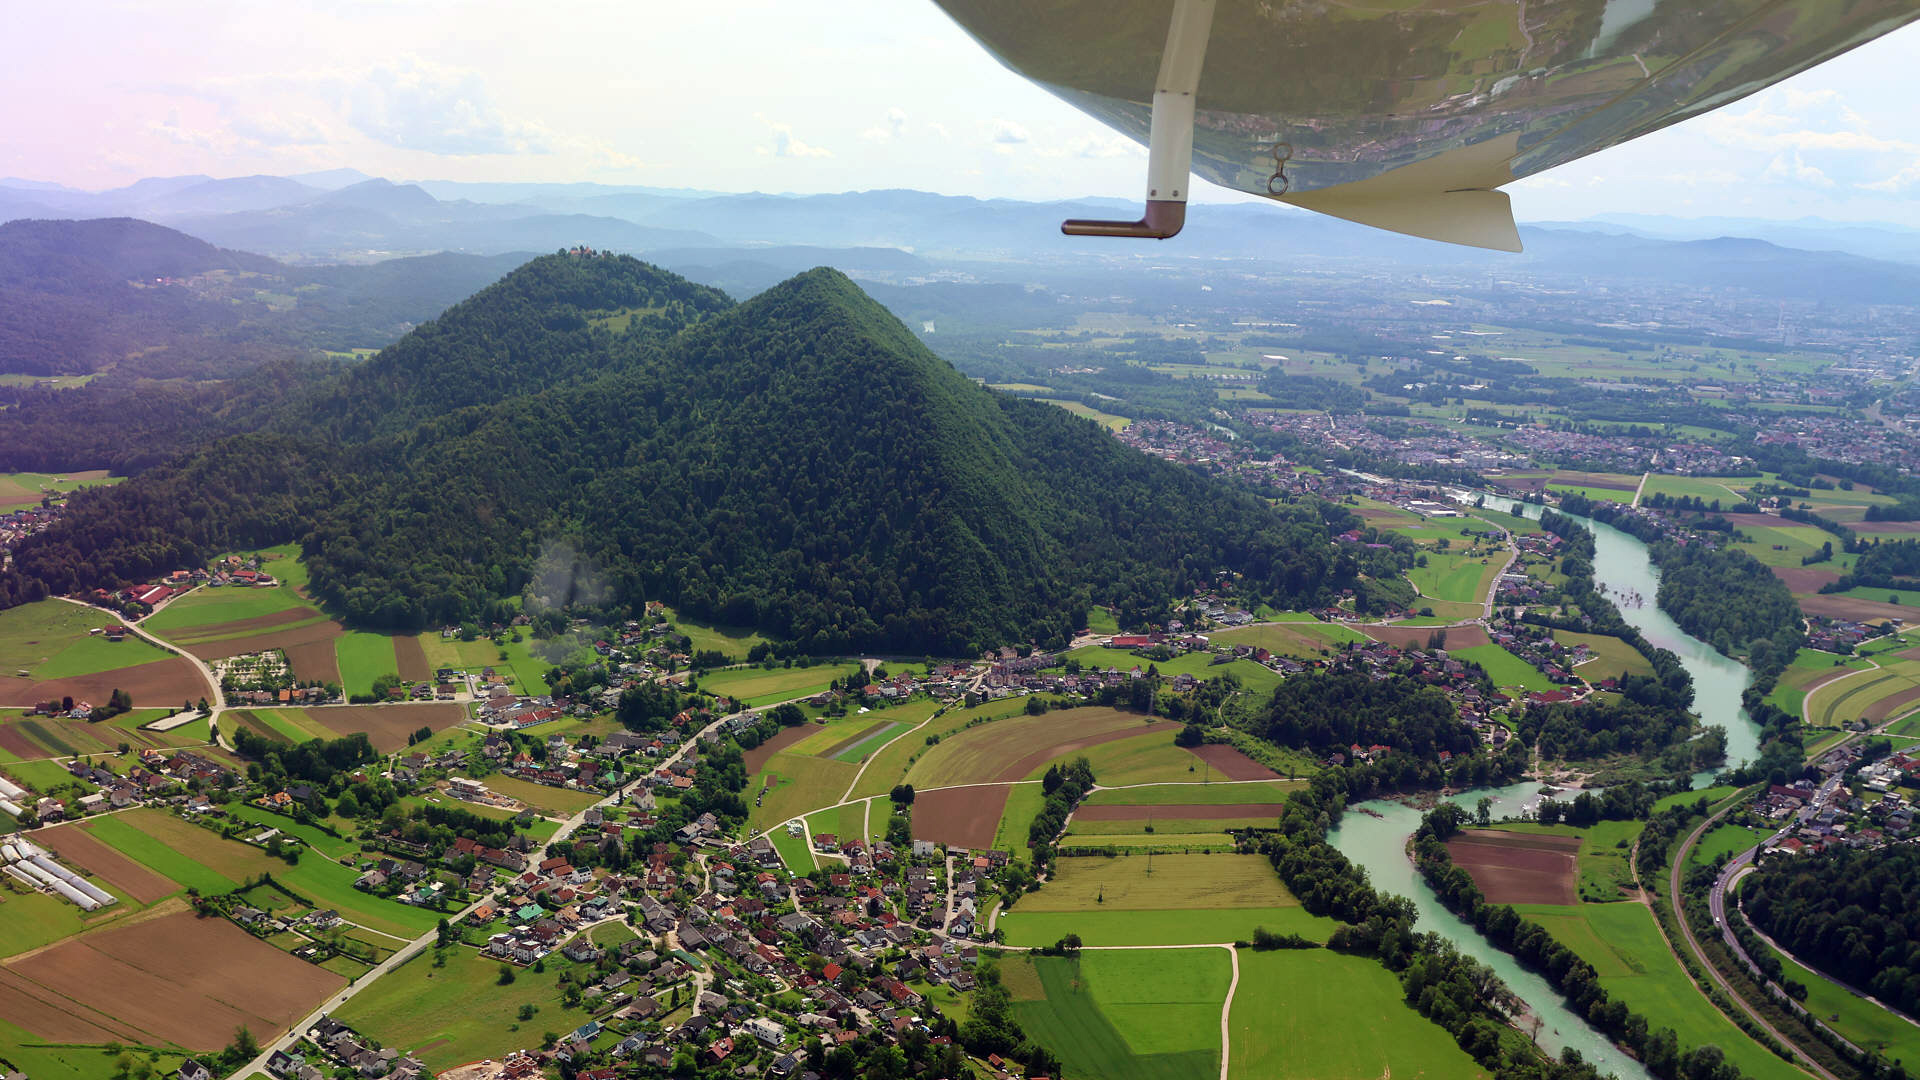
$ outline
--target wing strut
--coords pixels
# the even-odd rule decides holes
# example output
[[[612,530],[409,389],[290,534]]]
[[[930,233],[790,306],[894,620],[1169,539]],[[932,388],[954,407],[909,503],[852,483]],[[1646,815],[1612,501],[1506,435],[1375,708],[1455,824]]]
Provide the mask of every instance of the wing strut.
[[[1166,239],[1178,234],[1183,226],[1190,182],[1196,96],[1214,13],[1215,0],[1175,0],[1152,103],[1147,192],[1144,216],[1138,221],[1067,220],[1062,225],[1062,233],[1073,236],[1100,236]]]

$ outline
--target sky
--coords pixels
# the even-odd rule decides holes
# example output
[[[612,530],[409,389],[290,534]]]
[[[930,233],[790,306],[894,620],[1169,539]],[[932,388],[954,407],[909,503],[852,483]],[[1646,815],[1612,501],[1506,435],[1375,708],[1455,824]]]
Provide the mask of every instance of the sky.
[[[1000,66],[928,0],[736,0],[724,3],[442,0],[174,0],[170,3],[70,1],[19,4],[8,14],[10,49],[0,72],[0,99],[10,104],[0,175],[102,190],[147,176],[285,174],[347,166],[396,180],[579,181],[732,191],[818,192],[900,187],[985,197],[1048,199],[1099,195],[1138,198],[1145,151]],[[1617,212],[1920,222],[1920,45],[1920,25],[1913,25],[1722,110],[1510,186],[1521,220],[1570,220]],[[1200,184],[1196,200],[1240,197]]]

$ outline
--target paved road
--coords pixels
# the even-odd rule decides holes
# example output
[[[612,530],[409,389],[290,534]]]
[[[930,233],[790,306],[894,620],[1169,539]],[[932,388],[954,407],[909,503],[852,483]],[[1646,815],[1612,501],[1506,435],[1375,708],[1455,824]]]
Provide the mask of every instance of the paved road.
[[[1804,1067],[1826,1080],[1838,1079],[1800,1048],[1799,1044],[1768,1022],[1739,995],[1707,956],[1693,932],[1684,912],[1682,890],[1688,855],[1701,837],[1742,802],[1734,800],[1704,821],[1685,838],[1673,854],[1669,874],[1667,900],[1681,935],[1688,948],[1716,985],[1740,1010],[1778,1042],[1789,1049]],[[1724,894],[1731,876],[1724,871],[1713,885],[1709,898],[1710,910],[1721,933],[1736,955],[1752,969],[1752,962],[1739,947],[1724,919]],[[1729,859],[1729,866],[1744,865],[1751,860],[1760,845]],[[1838,781],[1836,776],[1824,790],[1829,792]],[[1804,807],[1796,823],[1811,813]]]

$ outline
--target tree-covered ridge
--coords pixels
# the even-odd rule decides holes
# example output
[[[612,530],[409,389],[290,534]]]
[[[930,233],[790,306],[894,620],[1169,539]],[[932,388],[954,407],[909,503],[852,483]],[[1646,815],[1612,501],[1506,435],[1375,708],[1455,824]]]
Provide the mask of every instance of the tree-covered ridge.
[[[1360,580],[1361,564],[1335,550],[1329,532],[1358,524],[1346,511],[1317,501],[1272,508],[1261,500],[1121,446],[1100,427],[1049,405],[999,396],[960,376],[840,273],[813,270],[742,305],[630,259],[567,255],[538,259],[366,363],[303,393],[265,425],[286,434],[238,437],[116,488],[76,499],[72,522],[23,544],[12,594],[129,580],[237,546],[299,540],[311,569],[311,591],[341,615],[368,624],[407,629],[502,613],[543,557],[576,576],[575,602],[625,611],[653,598],[817,651],[884,646],[955,653],[1018,639],[1062,643],[1095,601],[1137,616],[1236,571],[1246,591],[1285,604],[1321,603]],[[634,317],[617,333],[594,322],[611,313]]]
[[[1867,850],[1836,849],[1811,858],[1774,857],[1764,860],[1756,874],[1742,887],[1741,905],[1752,922],[1796,957],[1894,1005],[1909,1014],[1920,1012],[1920,897],[1911,886],[1920,878],[1920,851],[1901,845]]]
[[[460,408],[495,404],[512,397],[555,387],[630,362],[650,345],[733,304],[725,294],[626,256],[559,256],[533,259],[359,365],[306,407],[283,417],[280,427],[295,432],[317,427],[329,437],[346,443],[404,433],[422,422]],[[595,320],[631,315],[619,335]]]

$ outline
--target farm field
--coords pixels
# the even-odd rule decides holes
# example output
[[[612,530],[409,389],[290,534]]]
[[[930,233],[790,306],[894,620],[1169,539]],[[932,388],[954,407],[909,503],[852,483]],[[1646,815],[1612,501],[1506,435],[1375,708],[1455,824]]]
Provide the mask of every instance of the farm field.
[[[859,670],[856,663],[824,664],[807,667],[765,669],[754,667],[710,671],[700,676],[698,685],[709,692],[734,698],[751,707],[772,704],[821,692],[827,689],[832,681]]]
[[[224,1046],[241,1024],[264,1034],[284,1029],[346,980],[280,951],[223,919],[201,919],[184,911],[72,939],[0,967],[0,1013],[49,1041],[94,1043],[115,1040],[209,1051]],[[195,958],[192,964],[179,963],[181,955]]]
[[[1455,864],[1467,870],[1490,904],[1548,903],[1570,905],[1576,898],[1575,889],[1578,878],[1574,852],[1582,845],[1579,838],[1571,836],[1536,836],[1514,831],[1474,830],[1460,833],[1446,843]]]
[[[220,628],[224,625],[262,619],[295,609],[303,609],[302,618],[321,617],[323,613],[313,607],[275,570],[284,568],[282,561],[274,560],[263,564],[264,569],[283,583],[272,587],[221,587],[199,586],[165,604],[142,623],[142,628],[169,641],[174,641],[231,632]]]
[[[354,631],[338,636],[333,642],[341,685],[349,696],[371,694],[374,681],[382,676],[395,676],[399,673],[394,645],[395,639],[386,635]]]
[[[1484,1080],[1487,1074],[1440,1028],[1406,1006],[1400,981],[1370,959],[1317,950],[1239,951],[1240,978],[1230,1013],[1228,1080],[1377,1080],[1388,1076],[1411,1080]]]
[[[433,926],[439,914],[373,896],[352,887],[356,874],[351,868],[309,856],[292,866],[240,841],[226,839],[211,831],[158,810],[143,808],[86,823],[93,835],[129,858],[185,886],[197,887],[202,893],[226,893],[250,878],[269,872],[283,885],[319,906],[337,909],[344,918],[375,930],[410,938]]]
[[[1628,643],[1619,638],[1605,635],[1555,630],[1552,637],[1566,646],[1584,645],[1594,652],[1592,658],[1575,668],[1575,673],[1593,684],[1610,677],[1617,678],[1627,674],[1648,675],[1654,673],[1651,663]]]
[[[1691,803],[1703,797],[1708,800],[1709,804],[1716,803],[1740,789],[1730,786],[1717,786],[1664,796],[1655,802],[1654,809],[1655,813],[1682,802]]]
[[[1087,797],[1082,806],[1153,806],[1173,804],[1208,805],[1227,805],[1282,802],[1286,792],[1304,787],[1304,782],[1275,780],[1260,782],[1190,784],[1186,783],[1160,784],[1120,789],[1101,787]]]
[[[1037,399],[1060,407],[1076,415],[1095,420],[1113,431],[1123,430],[1132,423],[1131,419],[1107,413],[1090,407],[1077,401],[1047,398]]]
[[[1035,775],[1053,760],[1080,754],[1102,743],[1148,734],[1161,734],[1169,740],[1177,725],[1167,722],[1150,722],[1147,717],[1102,706],[1054,710],[1037,716],[1019,715],[960,731],[931,746],[908,771],[905,780],[920,789],[975,783],[1021,780]]]
[[[1159,829],[1156,823],[1156,833],[1148,834],[1137,831],[1117,834],[1084,833],[1077,829],[1062,837],[1058,846],[1060,850],[1093,855],[1104,855],[1112,851],[1120,851],[1129,855],[1153,853],[1182,854],[1234,854],[1237,848],[1233,837],[1224,832],[1212,831],[1173,832]],[[1232,823],[1215,823],[1216,828],[1225,827]]]
[[[922,727],[898,738],[873,754],[866,766],[853,797],[887,793],[893,786],[903,781],[907,773],[935,746],[927,741],[937,736],[943,741],[973,725],[984,727],[1007,718],[1024,714],[1025,699],[1011,698],[987,702],[971,708],[950,709]],[[841,781],[841,792],[859,769],[855,767],[847,771]],[[836,792],[830,802],[838,801],[840,792]]]
[[[1531,691],[1544,691],[1553,689],[1555,684],[1529,663],[1496,644],[1487,644],[1447,650],[1452,658],[1479,664],[1498,687],[1516,687]]]
[[[1091,836],[1143,834],[1149,826],[1153,835],[1165,833],[1216,833],[1231,829],[1275,827],[1284,804],[1249,804],[1240,806],[1224,805],[1112,806],[1082,807],[1074,813],[1070,833]]]
[[[991,847],[995,849],[1009,851],[1020,861],[1030,861],[1030,850],[1027,845],[1031,825],[1044,806],[1045,796],[1042,786],[1035,784],[1010,785],[1000,818],[995,830]]]
[[[493,791],[506,795],[535,810],[552,815],[569,816],[597,803],[604,795],[599,793],[554,787],[496,774],[486,778],[485,783]]]
[[[763,767],[754,773],[743,796],[757,797],[764,788],[766,796],[757,804],[750,801],[749,824],[765,828],[801,814],[838,803],[858,771],[854,764],[788,753],[778,753],[767,759]]]
[[[478,676],[490,669],[504,677],[513,691],[527,696],[547,693],[550,688],[544,679],[549,665],[532,654],[532,641],[526,639],[516,642],[509,638],[499,645],[484,637],[469,642],[442,638],[438,632],[428,631],[417,636],[416,640],[429,669],[450,668]]]
[[[9,510],[15,507],[36,505],[49,493],[65,494],[91,486],[112,486],[126,478],[107,476],[107,470],[83,470],[57,474],[23,472],[0,475],[0,509]],[[42,382],[51,382],[61,387],[84,385],[90,376],[58,377]],[[32,385],[18,382],[18,376],[6,376],[0,385]]]
[[[559,973],[572,965],[557,955],[549,959],[546,972],[516,969],[514,982],[503,986],[498,983],[498,962],[468,948],[446,949],[446,966],[435,969],[428,949],[360,992],[337,1012],[340,1019],[387,1046],[415,1052],[429,1068],[437,1071],[486,1058],[499,1058],[507,1051],[538,1041],[541,1030],[569,1031],[591,1018],[584,1009],[565,1009],[560,1002]],[[531,1005],[538,1011],[535,1020],[523,1022],[517,1018],[521,1005]]]
[[[917,792],[912,815],[912,837],[970,849],[995,848],[1024,854],[1028,828],[1041,807],[1042,798],[1032,797],[1042,789],[1038,784],[1008,784]],[[1024,819],[1011,806],[1013,793],[1020,793]],[[1002,838],[1003,822],[1018,831]]]
[[[167,732],[140,731],[138,726],[167,716],[166,709],[135,709],[102,724],[62,717],[32,717],[23,712],[0,712],[0,763],[18,760],[34,761],[38,759],[116,753],[119,742],[126,742],[131,749],[179,747],[204,741],[205,725],[190,725]],[[46,763],[64,776],[64,768]]]
[[[0,677],[0,681],[45,681],[73,678],[169,660],[168,653],[130,635],[118,644],[88,631],[122,622],[115,614],[51,599],[0,610]]]
[[[1109,1080],[1216,1080],[1220,1059],[1220,1015],[1230,977],[1230,957],[1220,949],[1184,949],[1147,952],[1084,952],[1076,958],[1048,957],[1006,961],[1002,969],[1028,968],[1004,981],[1015,997],[1014,1014],[1030,1037],[1055,1053],[1072,1076]]]
[[[1728,478],[1720,480],[1702,477],[1689,477],[1655,473],[1647,476],[1644,491],[1646,497],[1658,493],[1673,497],[1692,497],[1711,503],[1717,499],[1723,506],[1732,506],[1744,502],[1744,491],[1756,482],[1753,478]]]
[[[1806,720],[1811,726],[1837,728],[1857,718],[1876,723],[1907,710],[1920,696],[1920,661],[1882,659],[1878,669],[1863,670],[1809,689],[1804,706]]]
[[[1869,661],[1859,656],[1845,657],[1817,650],[1803,648],[1797,653],[1794,661],[1781,675],[1765,701],[1795,715],[1803,715],[1805,701],[1810,691],[1821,684],[1841,677],[1852,671],[1867,669]]]
[[[1644,825],[1637,821],[1603,821],[1584,828],[1564,824],[1546,825],[1530,822],[1500,824],[1493,831],[1511,836],[1540,837],[1542,850],[1557,851],[1569,839],[1578,842],[1574,854],[1574,867],[1577,874],[1576,888],[1580,899],[1589,902],[1605,902],[1620,898],[1623,889],[1632,889],[1633,881],[1629,858],[1633,841]]]
[[[1367,640],[1364,635],[1344,625],[1311,621],[1287,620],[1284,625],[1265,625],[1234,628],[1213,633],[1209,639],[1216,644],[1245,645],[1266,649],[1277,654],[1300,658],[1316,656],[1345,642]]]
[[[1011,945],[1049,945],[1068,932],[1079,933],[1087,945],[1184,944],[1216,943],[1250,937],[1256,926],[1319,938],[1331,930],[1331,921],[1307,914],[1279,881],[1270,864],[1261,856],[1224,854],[1156,855],[1151,861],[1143,855],[1114,857],[1094,856],[1060,858],[1053,877],[1040,891],[1025,896],[1011,912],[1002,912],[998,923]]]
[[[1187,781],[1200,779],[1201,760],[1188,750],[1174,745],[1172,733],[1159,731],[1117,739],[1091,746],[1072,756],[1088,758],[1098,783],[1120,785]],[[1035,779],[1044,774],[1044,764],[1026,778]]]
[[[1764,1050],[1725,1018],[1701,994],[1667,948],[1650,910],[1642,903],[1626,902],[1571,905],[1520,905],[1515,909],[1594,966],[1602,986],[1631,1009],[1673,1028],[1683,1051],[1704,1044],[1717,1045],[1731,1062],[1754,1080],[1793,1080],[1805,1077],[1798,1069]]]
[[[1420,554],[1428,561],[1426,566],[1416,566],[1408,570],[1406,575],[1424,597],[1433,600],[1472,604],[1484,601],[1505,560],[1504,552],[1478,556],[1437,551],[1425,551]]]

